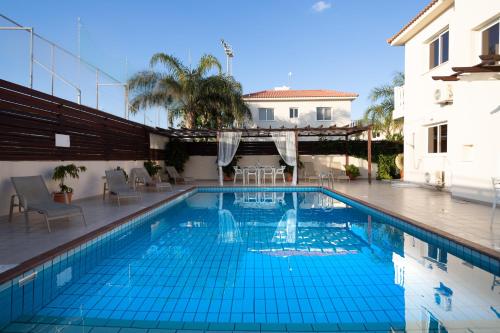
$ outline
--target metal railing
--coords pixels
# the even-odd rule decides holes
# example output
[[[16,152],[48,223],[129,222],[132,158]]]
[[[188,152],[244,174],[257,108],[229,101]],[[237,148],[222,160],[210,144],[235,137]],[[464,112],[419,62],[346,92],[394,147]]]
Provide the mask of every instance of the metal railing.
[[[17,31],[27,33],[28,37],[27,46],[22,40],[22,36],[15,35],[15,40],[9,40],[3,44],[7,46],[3,50],[0,60],[0,71],[3,79],[27,86],[34,89],[49,93],[54,96],[71,100],[76,98],[76,102],[105,111],[105,105],[101,104],[102,94],[102,87],[119,87],[123,99],[110,95],[106,101],[109,105],[107,112],[116,113],[117,105],[123,104],[124,113],[120,116],[129,119],[128,84],[119,80],[112,75],[82,58],[79,54],[75,54],[67,49],[36,33],[34,27],[25,26],[0,13],[0,31],[12,32]],[[26,73],[23,67],[28,66],[28,78],[27,83],[23,77]],[[24,55],[26,46],[28,52]],[[7,39],[10,37],[2,36]]]

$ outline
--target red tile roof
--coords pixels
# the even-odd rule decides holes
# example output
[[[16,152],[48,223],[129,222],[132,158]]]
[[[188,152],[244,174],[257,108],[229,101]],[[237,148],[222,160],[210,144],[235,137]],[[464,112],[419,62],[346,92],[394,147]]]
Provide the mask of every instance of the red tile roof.
[[[433,0],[423,9],[399,31],[394,35],[390,38],[386,41],[390,44],[414,23],[423,15],[436,4],[440,0]]]
[[[247,94],[242,97],[247,98],[302,98],[313,97],[317,98],[322,97],[351,98],[355,98],[359,95],[355,93],[346,92],[342,92],[334,90],[265,90],[261,91]]]

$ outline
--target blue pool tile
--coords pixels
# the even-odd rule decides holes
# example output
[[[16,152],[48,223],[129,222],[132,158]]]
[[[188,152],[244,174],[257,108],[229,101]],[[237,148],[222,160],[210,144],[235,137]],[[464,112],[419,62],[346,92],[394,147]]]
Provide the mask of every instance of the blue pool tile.
[[[123,227],[45,265],[32,285],[0,295],[0,302],[8,303],[13,312],[5,320],[31,312],[55,318],[76,318],[81,312],[97,326],[124,327],[127,320],[147,328],[150,322],[161,325],[170,321],[203,325],[232,323],[235,330],[246,330],[238,324],[270,324],[269,331],[277,324],[305,324],[299,331],[307,331],[306,326],[333,331],[342,328],[353,332],[368,329],[373,332],[386,329],[388,324],[404,322],[405,316],[405,290],[396,281],[397,258],[406,265],[412,264],[405,257],[406,235],[391,226],[396,225],[449,253],[449,263],[452,255],[460,255],[487,269],[498,268],[498,262],[447,240],[352,202],[347,203],[362,210],[346,208],[327,210],[316,208],[299,208],[299,224],[293,229],[289,228],[286,216],[294,210],[291,189],[286,189],[283,202],[271,209],[244,208],[235,203],[238,199],[230,189],[224,189],[223,207],[232,214],[235,222],[219,219],[217,187],[200,193],[214,193],[197,202],[207,204],[207,198],[214,198],[214,208],[204,209],[189,207],[182,199],[169,208],[162,208],[144,218],[136,219]],[[312,187],[299,190],[298,201],[304,205],[311,199],[317,204],[317,188]],[[65,283],[59,278],[68,268],[72,269],[72,280]],[[290,230],[294,230],[294,243],[284,243]],[[265,189],[262,199],[272,198],[271,189]],[[366,211],[372,214],[372,224],[367,226]],[[249,197],[252,201],[259,196],[256,188]],[[454,308],[458,312],[461,306],[454,302]],[[173,329],[190,330],[182,325]],[[245,188],[240,188],[238,193],[245,195]],[[106,324],[116,319],[115,326]],[[323,202],[328,202],[328,197],[322,197]],[[189,222],[191,227],[182,226]],[[422,253],[428,253],[425,246]]]

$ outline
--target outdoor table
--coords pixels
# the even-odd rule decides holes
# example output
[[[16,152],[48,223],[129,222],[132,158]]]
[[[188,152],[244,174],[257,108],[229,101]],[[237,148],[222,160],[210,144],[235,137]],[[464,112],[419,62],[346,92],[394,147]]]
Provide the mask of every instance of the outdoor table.
[[[246,184],[247,182],[248,172],[251,170],[256,170],[257,176],[257,185],[261,186],[262,180],[262,176],[265,168],[266,169],[272,169],[273,176],[272,176],[274,181],[274,175],[276,171],[276,168],[272,166],[244,166],[246,167],[242,167],[243,171],[243,183]],[[250,184],[250,180],[248,178],[248,184]]]

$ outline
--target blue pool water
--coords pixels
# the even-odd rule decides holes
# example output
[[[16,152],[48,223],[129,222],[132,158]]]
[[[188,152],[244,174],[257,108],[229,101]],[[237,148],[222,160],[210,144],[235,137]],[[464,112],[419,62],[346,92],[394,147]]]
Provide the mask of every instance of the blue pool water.
[[[500,331],[500,280],[497,262],[484,260],[473,252],[450,243],[445,246],[427,233],[397,229],[394,222],[378,214],[348,206],[353,203],[318,192],[241,192],[211,193],[215,189],[195,194],[134,224],[44,269],[33,283],[11,291],[11,317],[19,317],[16,322],[31,325],[78,325],[156,327],[193,328],[235,329],[240,328],[291,330],[311,329],[329,331],[345,329],[354,330],[417,330],[421,332],[442,332],[482,328],[486,331]]]

